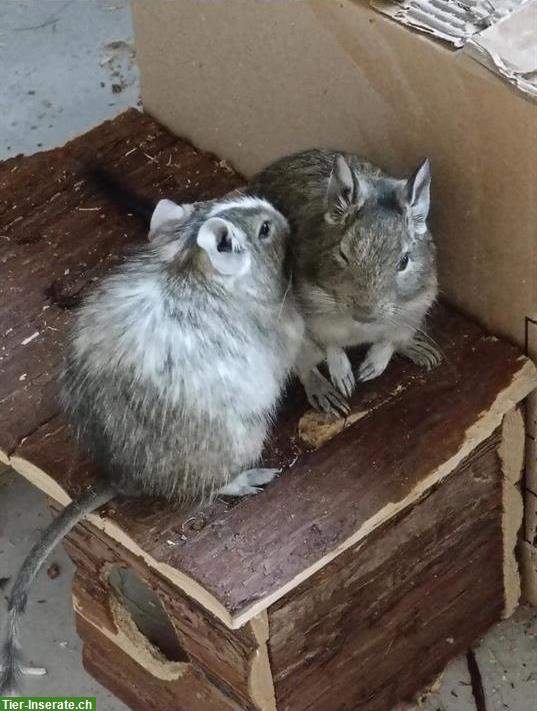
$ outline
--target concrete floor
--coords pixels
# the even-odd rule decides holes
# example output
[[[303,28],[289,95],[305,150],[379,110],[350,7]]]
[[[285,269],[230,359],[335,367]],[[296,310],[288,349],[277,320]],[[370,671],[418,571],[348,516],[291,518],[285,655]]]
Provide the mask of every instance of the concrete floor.
[[[99,711],[126,711],[127,707],[115,698],[84,671],[81,660],[82,644],[76,633],[70,595],[74,567],[61,545],[44,567],[48,569],[51,564],[57,563],[59,570],[58,577],[51,579],[44,570],[38,577],[34,585],[21,633],[23,645],[29,664],[46,667],[48,672],[45,676],[26,679],[23,692],[37,696],[96,696]],[[22,560],[51,518],[42,494],[21,477],[10,470],[0,473],[0,499],[2,510],[0,521],[0,579],[15,574]]]
[[[119,113],[126,107],[137,103],[139,97],[128,0],[0,0],[0,150],[0,159],[20,153],[29,153],[63,144],[68,139]]]
[[[0,160],[21,152],[28,153],[56,146],[138,101],[138,86],[127,0],[0,0]],[[100,710],[119,711],[126,708],[84,672],[81,662],[81,645],[74,629],[70,590],[73,567],[61,547],[50,561],[59,564],[60,575],[52,580],[44,572],[35,584],[23,631],[30,662],[48,667],[48,676],[28,681],[27,692],[37,695],[95,695]],[[475,648],[487,697],[487,711],[535,711],[537,707],[537,615],[535,610],[520,608],[512,619],[497,626]],[[0,472],[0,580],[13,575],[22,559],[50,518],[41,495],[12,471]],[[458,658],[445,670],[439,690],[419,704],[422,711],[476,711],[465,658]]]

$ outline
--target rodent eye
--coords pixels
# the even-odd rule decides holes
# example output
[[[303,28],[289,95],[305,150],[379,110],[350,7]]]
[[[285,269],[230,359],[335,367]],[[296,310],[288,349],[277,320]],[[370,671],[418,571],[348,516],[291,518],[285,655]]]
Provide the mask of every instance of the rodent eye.
[[[258,234],[259,238],[264,239],[268,237],[270,233],[271,229],[271,225],[270,221],[266,221],[264,222],[263,222],[259,230]]]
[[[409,263],[410,258],[408,252],[403,255],[403,256],[400,261],[398,267],[398,271],[401,272],[405,271]]]

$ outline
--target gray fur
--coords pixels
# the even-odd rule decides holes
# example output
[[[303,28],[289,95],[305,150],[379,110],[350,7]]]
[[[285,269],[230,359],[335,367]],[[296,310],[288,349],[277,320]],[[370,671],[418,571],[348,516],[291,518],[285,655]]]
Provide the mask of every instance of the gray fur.
[[[424,349],[434,361],[439,355],[422,333],[424,317],[436,297],[437,285],[434,243],[426,225],[429,202],[430,175],[428,162],[424,162],[409,180],[397,180],[354,155],[325,150],[311,150],[276,161],[251,180],[251,190],[271,201],[288,219],[292,227],[291,252],[293,280],[299,305],[306,319],[307,338],[299,356],[297,368],[311,403],[323,411],[348,413],[347,399],[354,387],[354,375],[343,349],[361,343],[373,343],[358,375],[363,380],[380,375],[397,349],[410,355]],[[318,372],[317,365],[326,357],[333,386]],[[398,270],[405,253],[410,254],[409,266],[403,274]],[[422,334],[418,344],[410,348],[418,334]]]
[[[61,382],[61,403],[81,445],[91,454],[106,482],[95,495],[73,502],[49,528],[23,564],[9,599],[0,694],[13,688],[21,671],[18,637],[19,617],[24,611],[30,585],[49,552],[84,514],[116,495],[162,497],[178,502],[206,502],[218,491],[234,495],[254,494],[277,474],[277,470],[249,469],[258,462],[281,394],[303,338],[303,321],[297,310],[285,265],[289,228],[286,220],[266,200],[231,195],[227,200],[202,203],[176,213],[165,205],[166,220],[152,229],[151,242],[100,283],[78,311],[67,347]],[[260,237],[260,226],[270,222],[269,236]]]
[[[114,274],[104,279],[79,312],[68,349],[62,380],[62,404],[84,447],[97,457],[99,465],[123,495],[161,496],[178,501],[205,501],[243,470],[257,464],[284,384],[296,357],[304,329],[283,269],[288,235],[287,221],[266,202],[243,197],[199,205],[182,222],[167,224],[165,232]],[[206,253],[197,246],[196,239],[204,223],[215,217],[233,224],[244,237],[251,264],[247,273],[235,277],[216,274]],[[260,223],[270,220],[274,234],[265,241],[258,237]]]

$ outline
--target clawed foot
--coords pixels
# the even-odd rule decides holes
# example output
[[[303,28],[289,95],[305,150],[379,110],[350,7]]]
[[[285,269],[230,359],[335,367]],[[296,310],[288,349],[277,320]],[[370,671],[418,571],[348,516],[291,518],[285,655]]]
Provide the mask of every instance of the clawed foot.
[[[327,363],[330,376],[332,382],[345,397],[351,397],[355,387],[355,378],[353,373],[351,364],[346,354],[342,348],[327,348]]]
[[[423,337],[417,336],[410,343],[399,349],[401,354],[408,358],[417,365],[424,367],[428,370],[438,365],[442,359],[442,355],[438,348],[427,339]]]
[[[381,375],[386,368],[393,354],[394,350],[392,343],[383,343],[373,344],[367,352],[366,356],[359,369],[359,379],[362,381],[367,381],[375,378]]]
[[[259,468],[243,471],[235,478],[225,486],[218,491],[218,494],[228,496],[236,496],[238,497],[257,494],[263,490],[262,487],[274,479],[281,471],[281,469]]]
[[[322,413],[335,418],[348,416],[350,413],[350,408],[348,402],[334,385],[329,381],[315,368],[302,380],[308,400],[312,407]]]

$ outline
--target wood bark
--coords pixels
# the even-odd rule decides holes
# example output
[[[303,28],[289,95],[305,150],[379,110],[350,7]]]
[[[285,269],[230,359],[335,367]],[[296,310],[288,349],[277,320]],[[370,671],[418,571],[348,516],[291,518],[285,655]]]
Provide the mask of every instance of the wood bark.
[[[496,432],[459,465],[452,474],[413,504],[378,528],[356,547],[348,550],[269,609],[270,651],[278,711],[386,711],[403,699],[409,699],[440,673],[449,659],[463,651],[503,614],[504,598],[502,547],[502,470],[498,452],[500,433]]]

